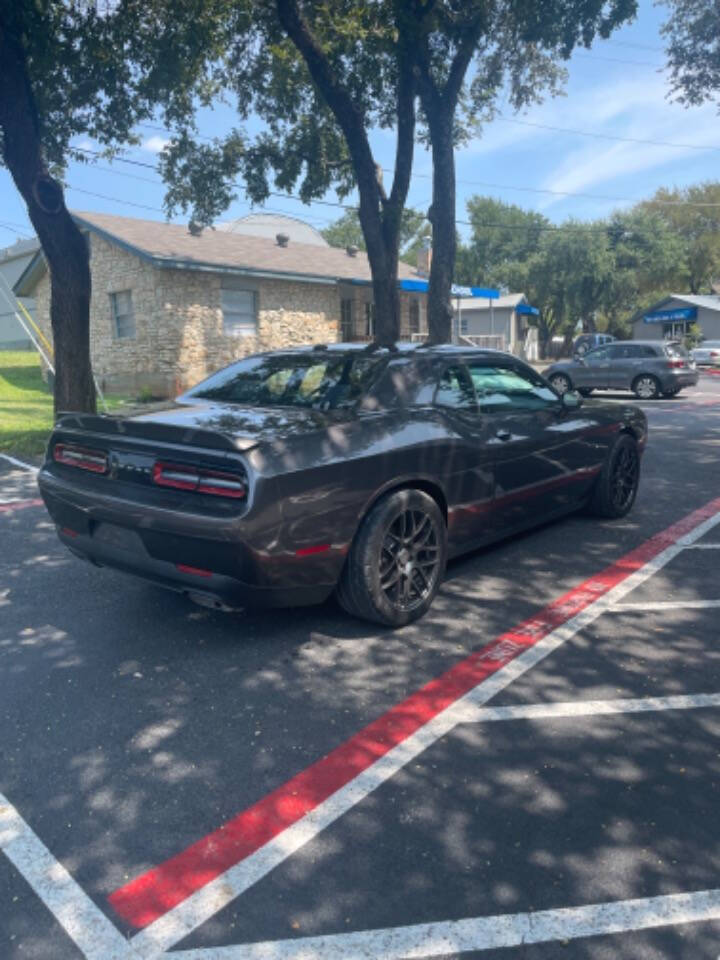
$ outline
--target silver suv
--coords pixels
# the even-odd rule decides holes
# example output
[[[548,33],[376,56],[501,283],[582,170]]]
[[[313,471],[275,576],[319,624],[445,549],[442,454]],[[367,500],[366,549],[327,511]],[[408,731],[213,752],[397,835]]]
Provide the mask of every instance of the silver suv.
[[[556,392],[560,395],[574,388],[586,397],[595,389],[632,390],[639,399],[648,400],[661,396],[672,397],[685,387],[697,385],[699,375],[694,363],[683,346],[679,343],[663,341],[629,341],[615,343],[592,350],[583,357],[570,361],[555,363],[544,372],[545,377]]]

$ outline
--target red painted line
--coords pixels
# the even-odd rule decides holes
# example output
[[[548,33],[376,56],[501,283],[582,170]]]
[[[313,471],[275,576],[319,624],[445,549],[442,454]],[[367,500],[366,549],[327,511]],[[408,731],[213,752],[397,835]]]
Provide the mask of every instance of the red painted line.
[[[137,928],[145,927],[285,830],[456,701],[560,625],[572,618],[720,509],[720,497],[656,535],[602,571],[548,605],[543,610],[474,653],[385,713],[343,744],[213,832],[159,866],[133,880],[110,895],[109,901],[118,915]]]
[[[15,511],[37,506],[42,506],[43,504],[42,499],[37,498],[35,499],[21,500],[10,503],[0,504],[0,513],[11,513]]]

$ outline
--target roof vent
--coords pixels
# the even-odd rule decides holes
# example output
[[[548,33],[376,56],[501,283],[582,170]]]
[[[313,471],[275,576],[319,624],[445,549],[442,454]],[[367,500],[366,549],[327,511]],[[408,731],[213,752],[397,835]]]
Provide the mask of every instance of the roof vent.
[[[190,219],[188,226],[188,231],[191,235],[196,237],[201,235],[203,230],[203,226],[195,221]]]
[[[346,252],[349,257],[356,257],[359,248],[354,245],[348,245],[346,248]]]
[[[284,233],[277,233],[276,236],[277,245],[281,247],[287,247],[290,239],[289,235]]]

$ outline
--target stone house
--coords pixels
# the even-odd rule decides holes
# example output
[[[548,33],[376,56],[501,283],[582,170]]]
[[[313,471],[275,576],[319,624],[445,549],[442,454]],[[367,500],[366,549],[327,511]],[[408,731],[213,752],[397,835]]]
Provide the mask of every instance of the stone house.
[[[256,215],[218,229],[197,230],[177,225],[97,213],[80,213],[73,215],[88,239],[92,280],[91,317],[91,348],[93,367],[101,387],[109,392],[134,393],[144,388],[160,395],[174,395],[235,359],[258,351],[314,343],[372,339],[374,320],[370,267],[366,255],[355,248],[331,248],[316,230],[291,218]],[[37,253],[14,286],[15,295],[35,297],[38,324],[51,337],[49,314],[49,279],[42,253]],[[426,329],[426,293],[401,290],[401,339],[421,338]],[[400,263],[400,281],[420,278],[419,271]],[[271,220],[277,235],[269,237],[267,221],[258,228],[258,217]]]

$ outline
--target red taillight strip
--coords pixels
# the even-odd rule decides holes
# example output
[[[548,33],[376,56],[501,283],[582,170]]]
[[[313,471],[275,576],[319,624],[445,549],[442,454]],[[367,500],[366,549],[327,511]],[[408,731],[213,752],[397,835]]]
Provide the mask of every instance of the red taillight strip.
[[[166,463],[159,461],[154,464],[152,473],[153,481],[158,485],[218,496],[229,497],[238,499],[246,496],[246,488],[242,479],[237,475],[191,467]]]
[[[53,459],[59,463],[92,472],[103,473],[107,472],[107,455],[101,451],[72,445],[56,444],[53,449]]]

